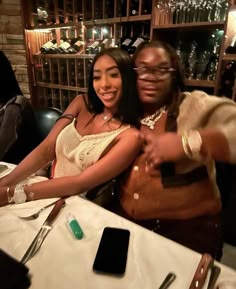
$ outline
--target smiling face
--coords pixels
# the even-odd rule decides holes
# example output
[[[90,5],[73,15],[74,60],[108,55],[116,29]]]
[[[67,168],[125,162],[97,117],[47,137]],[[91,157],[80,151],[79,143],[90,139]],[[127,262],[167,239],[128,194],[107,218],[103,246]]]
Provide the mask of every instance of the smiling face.
[[[104,111],[109,111],[114,114],[116,111],[121,97],[122,85],[122,79],[117,65],[115,61],[111,57],[107,55],[103,55],[97,60],[94,66],[93,73],[93,86],[95,91],[97,95],[104,105]]]
[[[170,58],[167,52],[162,48],[150,47],[146,47],[139,52],[135,61],[135,64],[138,69],[137,72],[137,82],[139,94],[140,99],[144,106],[151,106],[157,108],[161,107],[167,103],[171,93],[172,87],[172,75],[173,71],[171,71],[172,66]]]

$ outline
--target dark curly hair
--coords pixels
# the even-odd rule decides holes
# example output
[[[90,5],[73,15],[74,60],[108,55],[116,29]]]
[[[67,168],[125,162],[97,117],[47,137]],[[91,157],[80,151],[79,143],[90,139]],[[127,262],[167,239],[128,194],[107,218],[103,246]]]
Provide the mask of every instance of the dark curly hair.
[[[134,63],[132,59],[128,53],[118,48],[112,48],[105,49],[98,53],[94,58],[90,70],[88,84],[88,99],[86,102],[87,109],[91,112],[97,114],[102,113],[104,109],[104,105],[97,95],[94,89],[93,84],[93,74],[94,66],[97,60],[102,56],[107,55],[111,57],[116,63],[118,67],[121,76],[122,82],[122,93],[121,98],[118,105],[118,108],[114,117],[118,118],[122,123],[126,123],[138,127],[140,126],[139,119],[142,114],[142,110],[140,101],[138,95],[136,84],[136,74],[134,70]]]

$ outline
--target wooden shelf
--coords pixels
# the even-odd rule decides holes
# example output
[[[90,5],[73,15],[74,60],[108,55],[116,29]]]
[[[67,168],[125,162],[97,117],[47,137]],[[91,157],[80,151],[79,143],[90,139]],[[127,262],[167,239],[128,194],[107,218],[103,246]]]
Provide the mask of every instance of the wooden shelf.
[[[155,30],[160,29],[181,29],[179,28],[186,29],[191,29],[191,30],[195,28],[197,29],[201,28],[202,29],[212,29],[223,28],[225,24],[225,22],[223,21],[219,22],[213,21],[215,22],[197,22],[191,23],[173,24],[157,25],[153,26],[154,31]]]
[[[48,20],[57,24],[48,25],[38,25],[37,18],[36,8],[39,2],[35,0],[21,0],[24,32],[25,32],[26,54],[29,72],[30,84],[33,105],[38,106],[38,101],[44,94],[44,104],[52,104],[46,100],[53,96],[55,105],[60,105],[62,109],[73,98],[76,93],[80,93],[87,92],[87,84],[88,72],[91,62],[95,55],[87,54],[43,54],[39,53],[41,47],[54,37],[59,45],[61,37],[66,37],[69,39],[80,36],[86,45],[93,40],[101,40],[107,37],[117,43],[130,35],[133,39],[139,35],[150,35],[150,39],[163,40],[168,42],[174,47],[179,40],[184,41],[183,49],[187,54],[189,50],[189,43],[195,40],[198,44],[199,48],[206,49],[205,46],[211,39],[213,31],[217,29],[225,31],[221,43],[219,62],[215,81],[188,79],[185,80],[185,85],[191,88],[198,87],[209,92],[213,89],[216,96],[219,91],[221,72],[223,66],[222,61],[236,61],[236,55],[224,55],[225,48],[232,39],[231,35],[235,35],[234,28],[231,34],[227,32],[236,22],[234,17],[228,17],[233,13],[228,13],[236,7],[235,5],[230,7],[226,14],[226,21],[199,22],[153,25],[159,23],[168,23],[169,19],[169,15],[163,15],[163,10],[159,9],[155,4],[155,0],[152,1],[152,8],[151,14],[141,14],[143,11],[143,5],[151,2],[144,0],[139,0],[139,6],[135,8],[138,15],[130,16],[131,1],[129,0],[122,2],[118,0],[114,0],[112,5],[105,0],[100,1],[94,0],[62,0],[64,9],[59,11],[58,6],[59,1],[52,1],[53,5],[48,8],[49,15]],[[102,28],[106,26],[108,29],[108,34],[104,33]],[[98,29],[95,35],[93,29],[96,25]],[[111,18],[94,19],[101,16]],[[107,11],[106,7],[112,7],[111,11]],[[85,20],[80,22],[82,14]],[[117,16],[122,13],[127,16]]]
[[[87,88],[78,87],[70,86],[60,85],[51,83],[43,82],[37,82],[37,84],[39,87],[48,88],[64,90],[80,92],[87,92]]]
[[[151,20],[151,16],[149,13],[148,15],[134,16],[118,17],[102,19],[89,20],[85,20],[84,23],[85,27],[86,26],[102,25],[109,24],[122,23],[127,22],[144,21]]]
[[[94,55],[92,54],[34,54],[33,57],[38,58],[56,59],[93,59],[94,57]]]
[[[81,22],[66,22],[68,23],[64,23],[48,25],[33,26],[26,28],[29,30],[46,30],[44,29],[52,30],[58,28],[63,28],[78,27],[78,28],[82,27]]]
[[[223,56],[223,60],[226,61],[236,61],[236,54],[224,54]]]
[[[205,87],[214,88],[215,84],[215,81],[203,80],[194,80],[196,79],[190,80],[186,79],[184,82],[186,86],[202,87]]]

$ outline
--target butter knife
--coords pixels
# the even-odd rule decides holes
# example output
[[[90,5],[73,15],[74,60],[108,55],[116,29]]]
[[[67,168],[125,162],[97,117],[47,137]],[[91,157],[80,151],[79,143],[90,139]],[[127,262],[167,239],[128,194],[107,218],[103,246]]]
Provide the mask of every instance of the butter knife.
[[[22,263],[24,264],[32,258],[39,250],[43,242],[47,235],[51,230],[52,228],[52,224],[56,218],[62,208],[65,204],[65,200],[63,199],[59,199],[55,204],[53,208],[45,221],[37,234],[27,250],[21,260]]]
[[[202,289],[206,280],[208,273],[209,270],[211,270],[214,264],[214,260],[213,259],[209,254],[205,253],[202,256],[200,261],[196,270],[190,286],[189,289]]]

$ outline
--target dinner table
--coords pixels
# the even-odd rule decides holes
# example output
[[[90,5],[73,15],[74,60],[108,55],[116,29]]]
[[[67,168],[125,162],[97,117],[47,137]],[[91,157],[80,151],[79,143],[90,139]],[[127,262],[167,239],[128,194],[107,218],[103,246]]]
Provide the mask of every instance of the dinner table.
[[[31,280],[30,289],[121,289],[157,289],[170,271],[175,274],[176,278],[169,288],[174,289],[189,289],[192,280],[202,255],[164,237],[142,227],[82,197],[76,195],[65,199],[66,204],[54,221],[51,230],[45,239],[39,251],[25,264],[29,269]],[[26,220],[19,217],[33,213],[58,198],[49,198],[18,204],[10,204],[0,208],[0,248],[15,259],[20,261],[53,207],[46,208],[36,219]],[[102,274],[93,271],[93,264],[104,227],[111,227],[129,230],[130,234],[126,269],[124,275]],[[236,280],[236,271],[218,262],[214,262],[222,270],[213,289],[235,288]],[[67,222],[69,213],[75,217],[83,231],[84,235],[82,239],[76,239],[70,231]],[[33,182],[42,180],[42,177],[32,175],[26,180]],[[0,177],[8,173],[13,169],[15,165],[7,164],[8,170],[1,173]],[[208,276],[203,288],[207,289],[209,278]],[[230,283],[229,287],[222,287]]]

